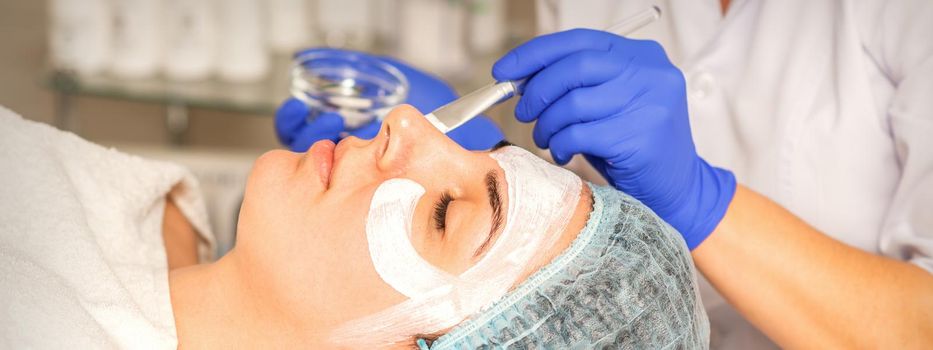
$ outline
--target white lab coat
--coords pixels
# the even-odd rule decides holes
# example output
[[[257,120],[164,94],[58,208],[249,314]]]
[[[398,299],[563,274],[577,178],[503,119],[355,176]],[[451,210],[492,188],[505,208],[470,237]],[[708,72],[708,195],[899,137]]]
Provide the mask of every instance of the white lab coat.
[[[663,10],[662,20],[630,35],[659,41],[687,79],[690,120],[698,152],[711,163],[732,170],[740,182],[774,200],[821,231],[848,244],[870,252],[911,262],[933,273],[933,63],[933,1],[866,0],[782,1],[733,0],[724,17],[718,0],[538,0],[538,22],[541,33],[580,27],[600,29],[655,4]],[[704,298],[713,325],[712,346],[724,348],[755,348],[767,341],[706,286]]]

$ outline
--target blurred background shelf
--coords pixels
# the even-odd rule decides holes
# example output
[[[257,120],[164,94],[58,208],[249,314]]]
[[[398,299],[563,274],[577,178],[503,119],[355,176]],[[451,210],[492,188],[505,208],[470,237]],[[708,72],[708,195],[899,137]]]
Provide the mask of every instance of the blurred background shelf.
[[[215,78],[193,81],[179,81],[160,76],[141,79],[130,79],[107,74],[81,74],[74,71],[59,69],[49,69],[43,82],[55,95],[55,123],[59,128],[79,132],[75,99],[84,96],[160,105],[165,107],[165,127],[171,143],[175,145],[184,145],[187,141],[187,133],[190,122],[190,108],[196,108],[224,112],[232,116],[256,115],[261,116],[273,116],[277,105],[288,96],[288,67],[291,60],[286,56],[276,56],[271,61],[271,67],[267,76],[254,82],[240,83],[232,83]]]
[[[85,96],[161,105],[165,107],[165,126],[172,144],[181,145],[186,143],[186,134],[189,123],[189,108],[195,108],[227,112],[232,115],[254,115],[272,117],[279,104],[289,96],[288,81],[291,58],[285,55],[276,55],[271,60],[269,72],[264,78],[253,82],[233,83],[216,78],[194,81],[179,81],[160,76],[142,79],[130,79],[107,74],[84,75],[74,71],[50,68],[45,74],[44,85],[56,94],[55,111],[55,125],[62,129],[81,132],[77,125],[74,98]],[[494,62],[506,50],[500,50],[474,59],[457,74],[445,80],[460,94],[472,91],[492,81],[489,70]]]
[[[190,107],[212,109],[244,114],[258,114],[271,116],[282,101],[289,96],[288,77],[291,57],[279,55],[273,58],[270,73],[259,81],[244,83],[234,83],[214,78],[197,81],[178,81],[159,76],[142,79],[130,79],[107,74],[83,75],[73,71],[58,69],[48,69],[44,81],[45,86],[57,94],[72,96],[82,95],[158,104],[180,104]],[[492,81],[489,70],[497,57],[506,51],[502,50],[476,59],[457,77],[445,80],[456,90],[461,93],[471,91]]]
[[[287,96],[287,89],[283,79],[276,79],[272,76],[259,82],[233,84],[216,79],[188,82],[179,82],[159,77],[144,79],[128,79],[105,75],[88,76],[62,70],[52,70],[47,74],[46,85],[56,93],[70,95],[84,95],[133,101],[147,103],[170,104],[176,103],[199,108],[213,109],[238,113],[272,114],[283,96]]]
[[[90,141],[133,154],[182,164],[192,170],[203,186],[216,235],[221,239],[220,254],[231,246],[244,183],[254,159],[265,151],[282,147],[275,135],[273,115],[277,106],[288,97],[288,71],[292,53],[300,48],[328,46],[394,56],[421,70],[439,76],[462,95],[492,81],[490,71],[493,62],[509,48],[535,35],[535,0],[48,0],[40,1],[0,1],[0,103],[27,118],[68,130]],[[242,58],[240,54],[219,55],[206,74],[197,79],[170,78],[165,65],[187,61],[176,53],[158,56],[155,70],[135,77],[119,67],[117,50],[149,54],[132,44],[152,42],[127,40],[130,36],[153,35],[128,29],[144,22],[161,34],[154,36],[165,45],[174,45],[193,36],[192,19],[179,17],[177,7],[206,6],[200,15],[240,18],[239,22],[262,26],[266,42],[259,49],[266,54],[260,79],[232,79],[216,66],[223,57]],[[519,145],[532,145],[527,125],[518,123],[511,117],[514,100],[492,109],[486,115],[497,121],[509,140]],[[226,30],[196,45],[244,44],[249,32],[233,33]],[[155,6],[175,12],[133,11],[135,6]],[[78,36],[107,34],[89,42],[79,40]],[[230,20],[211,22],[211,26],[230,26]],[[258,6],[259,12],[242,11],[243,6]],[[234,8],[242,9],[237,13],[224,12]],[[289,11],[292,7],[306,10]]]

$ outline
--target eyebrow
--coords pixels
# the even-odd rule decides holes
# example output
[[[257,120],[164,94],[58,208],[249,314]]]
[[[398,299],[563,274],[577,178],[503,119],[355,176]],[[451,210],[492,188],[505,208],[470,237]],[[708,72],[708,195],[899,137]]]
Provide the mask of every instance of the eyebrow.
[[[493,146],[490,150],[490,152],[495,151],[501,148],[508,146],[511,146],[515,144],[513,144],[507,140],[503,139]]]
[[[484,241],[476,250],[473,255],[473,258],[479,257],[488,250],[494,236],[498,232],[502,225],[502,197],[498,179],[494,170],[488,172],[485,177],[485,182],[490,205],[492,209],[491,221],[492,223],[489,233]]]

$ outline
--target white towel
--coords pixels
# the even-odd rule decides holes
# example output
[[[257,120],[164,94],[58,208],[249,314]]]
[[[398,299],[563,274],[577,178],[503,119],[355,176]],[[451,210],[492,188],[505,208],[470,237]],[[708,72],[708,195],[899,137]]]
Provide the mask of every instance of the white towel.
[[[174,186],[171,196],[178,207],[202,236],[201,259],[208,259],[214,243],[207,222],[206,212],[195,180],[185,169],[172,164],[142,159],[98,146],[69,133],[57,130],[47,125],[25,120],[0,106],[0,348],[176,348],[177,340],[169,293],[167,262],[161,233],[165,199]]]

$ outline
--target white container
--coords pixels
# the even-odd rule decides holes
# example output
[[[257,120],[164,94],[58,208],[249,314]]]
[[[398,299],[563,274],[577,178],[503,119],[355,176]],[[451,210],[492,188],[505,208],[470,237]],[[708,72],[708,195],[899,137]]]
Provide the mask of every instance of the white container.
[[[505,15],[506,5],[506,0],[473,0],[470,5],[469,29],[470,27],[469,43],[471,51],[478,54],[485,54],[497,51],[503,47],[506,37]]]
[[[373,18],[374,37],[380,41],[386,47],[395,47],[398,42],[399,8],[401,0],[371,0],[371,14]]]
[[[161,0],[111,0],[113,8],[112,15],[112,59],[111,72],[118,76],[129,78],[145,78],[154,75],[158,70],[161,60],[162,33]]]
[[[264,78],[269,68],[269,54],[266,39],[264,21],[264,9],[259,0],[225,0],[218,8],[219,35],[218,46],[218,73],[222,79],[233,82],[253,82]]]
[[[317,21],[319,25],[319,30],[326,46],[348,48],[363,50],[370,48],[372,41],[374,24],[372,19],[370,1],[366,0],[319,0],[317,8]]]
[[[165,75],[172,79],[187,81],[205,79],[213,72],[215,67],[216,51],[217,25],[215,16],[216,4],[215,0],[165,0],[164,30],[164,46],[163,67]]]
[[[408,62],[422,69],[448,77],[456,76],[465,72],[468,62],[464,31],[465,23],[465,10],[462,3],[449,1],[419,0],[403,0],[401,4],[401,11],[398,22],[399,28],[399,57]]]
[[[266,2],[268,7],[267,15],[268,33],[268,40],[270,48],[277,53],[291,54],[298,50],[311,46],[312,32],[310,18],[309,0],[270,0]]]
[[[52,64],[57,68],[76,71],[80,74],[92,75],[102,72],[110,62],[111,43],[110,6],[108,0],[50,0],[49,9],[51,26],[49,34],[50,51]]]

